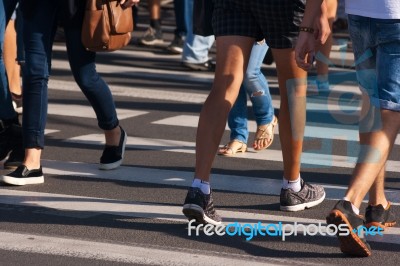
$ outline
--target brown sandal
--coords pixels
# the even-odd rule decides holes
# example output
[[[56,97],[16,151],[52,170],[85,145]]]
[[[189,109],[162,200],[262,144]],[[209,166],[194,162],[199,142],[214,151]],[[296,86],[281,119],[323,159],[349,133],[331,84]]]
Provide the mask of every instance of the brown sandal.
[[[273,143],[274,137],[274,129],[278,122],[278,120],[276,116],[274,116],[274,118],[272,122],[262,127],[258,127],[255,135],[255,139],[253,144],[253,148],[256,150],[261,150],[266,149]],[[264,142],[266,140],[270,140],[268,144],[265,146],[261,148],[256,148],[256,142],[260,141],[260,140]]]
[[[218,154],[218,155],[227,156],[234,156],[236,153],[241,152],[243,153],[247,151],[247,147],[246,143],[243,142],[236,139],[234,139],[227,144],[220,148],[219,147]],[[240,146],[234,147],[235,146],[235,142],[236,143],[242,144]]]

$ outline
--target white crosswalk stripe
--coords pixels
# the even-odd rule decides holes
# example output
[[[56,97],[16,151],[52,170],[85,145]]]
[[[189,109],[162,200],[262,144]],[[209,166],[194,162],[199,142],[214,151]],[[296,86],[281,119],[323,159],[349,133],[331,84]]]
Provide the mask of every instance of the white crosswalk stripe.
[[[139,149],[164,151],[193,154],[195,151],[195,143],[193,142],[172,140],[134,137],[129,137],[127,143],[127,147]],[[302,159],[303,168],[319,166],[320,167],[333,167],[354,168],[357,157],[346,156],[308,152],[303,152]],[[264,151],[258,152],[251,151],[237,155],[236,158],[242,158],[258,160],[266,160],[266,158],[271,161],[282,162],[282,154],[280,150],[275,150],[269,149]],[[77,136],[64,141],[74,143],[80,143],[96,145],[104,145],[104,137],[100,134],[88,134],[90,135]],[[386,170],[396,172],[400,166],[400,161],[396,161],[388,160]],[[322,151],[326,153],[330,151]]]

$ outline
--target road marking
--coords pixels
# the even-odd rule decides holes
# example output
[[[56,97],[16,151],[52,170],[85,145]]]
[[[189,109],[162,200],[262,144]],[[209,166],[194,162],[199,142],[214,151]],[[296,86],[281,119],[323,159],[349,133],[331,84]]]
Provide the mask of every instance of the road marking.
[[[127,143],[127,149],[138,149],[162,151],[185,153],[194,154],[195,152],[195,143],[193,142],[159,139],[133,137],[129,137]],[[302,152],[301,163],[302,161],[302,168],[331,167],[353,168],[358,157],[350,156],[333,155],[310,152]],[[271,161],[282,162],[282,154],[280,150],[275,150],[269,149],[264,151],[258,152],[249,151],[245,153],[239,154],[234,158],[242,158],[258,160],[267,160]],[[100,134],[90,134],[88,135],[78,136],[65,140],[65,142],[90,144],[95,145],[104,145],[104,136]],[[396,172],[400,169],[400,161],[387,160],[386,168],[387,171]],[[322,152],[327,153],[327,151],[322,150]]]
[[[194,255],[192,249],[174,247],[172,251],[164,246],[150,245],[145,245],[138,243],[130,243],[126,245],[99,242],[59,237],[45,236],[33,234],[27,234],[3,232],[0,231],[0,249],[4,250],[43,254],[46,255],[55,255],[79,258],[93,259],[112,262],[128,263],[131,265],[178,265],[204,265],[205,261],[209,265],[228,265],[239,266],[248,264],[251,265],[267,265],[278,265],[293,264],[294,260],[275,258],[260,258],[248,255],[235,255],[231,253],[221,252],[211,252],[203,251]],[[310,262],[309,265],[315,265]]]
[[[358,131],[358,127],[354,126],[351,127],[338,124],[318,123],[307,123],[305,129],[305,138],[315,138],[326,139],[327,142],[330,139],[335,140],[352,141],[358,144],[359,138]],[[199,116],[197,115],[178,115],[176,116],[170,117],[152,122],[152,124],[172,126],[179,126],[186,127],[197,128],[198,124]],[[248,123],[248,128],[249,132],[255,133],[257,129],[257,125],[255,121],[249,120]],[[279,135],[279,125],[275,129],[275,135]],[[400,138],[396,138],[395,145],[400,145]],[[229,130],[228,124],[224,129]]]
[[[46,160],[42,160],[42,164],[44,168],[45,173],[57,175],[72,176],[81,176],[89,178],[134,182],[139,182],[155,184],[180,186],[186,187],[190,186],[193,178],[193,172],[155,169],[151,168],[131,167],[121,166],[113,171],[105,171],[99,170],[97,164],[92,164],[73,162],[69,162]],[[212,183],[213,189],[227,191],[265,195],[279,195],[282,183],[280,179],[264,178],[217,174],[212,174]],[[342,199],[348,186],[333,185],[329,184],[322,184],[326,190],[326,199],[335,200]],[[384,191],[393,205],[400,205],[400,196],[398,191],[388,189]]]
[[[48,110],[48,114],[53,115],[67,116],[87,118],[92,118],[96,119],[96,114],[88,102],[87,105],[65,104],[49,104]],[[119,120],[127,119],[130,118],[142,115],[149,113],[148,112],[117,108],[116,109]]]
[[[38,192],[14,190],[0,189],[0,203],[21,206],[31,206],[68,211],[87,212],[114,215],[126,217],[134,217],[174,221],[179,222],[186,223],[187,219],[182,215],[182,206],[175,206],[159,204],[138,202],[111,199],[80,196],[76,196]],[[316,224],[321,223],[321,227],[325,225],[325,220],[311,219],[307,218],[284,216],[286,215],[276,215],[219,210],[218,212],[223,218],[225,224],[236,222],[243,224],[254,224],[261,222],[264,224],[273,223],[294,224],[295,222],[303,224]],[[379,242],[400,244],[400,228],[394,227],[385,231],[384,237],[373,237],[368,240]],[[322,230],[326,230],[325,226]]]

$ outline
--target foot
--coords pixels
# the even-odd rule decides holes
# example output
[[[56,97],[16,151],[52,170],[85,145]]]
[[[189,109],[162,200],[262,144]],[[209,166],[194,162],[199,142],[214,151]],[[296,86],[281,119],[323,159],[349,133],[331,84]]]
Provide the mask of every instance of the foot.
[[[174,54],[182,54],[183,50],[184,42],[184,37],[177,35],[175,35],[174,39],[167,48],[168,51]]]
[[[104,170],[110,170],[114,169],[118,167],[122,164],[124,156],[126,143],[127,139],[127,135],[125,131],[120,126],[121,133],[119,142],[118,146],[110,146],[106,145],[103,151],[103,153],[100,159],[100,164],[99,169]]]
[[[219,216],[214,208],[213,200],[212,196],[212,192],[208,195],[204,194],[201,190],[202,189],[190,187],[187,194],[183,207],[183,214],[187,217],[189,221],[195,219],[197,223],[202,224],[207,224],[220,225],[222,222],[221,217]]]
[[[139,43],[143,45],[150,46],[162,45],[164,43],[161,30],[157,30],[151,27],[149,27],[142,37],[139,39]]]
[[[365,222],[362,216],[355,214],[349,201],[340,200],[326,218],[327,223],[328,225],[333,224],[337,227],[341,225],[347,225],[349,231],[349,235],[342,235],[338,234],[337,236],[340,242],[340,248],[343,253],[350,255],[361,257],[366,257],[371,255],[371,249],[364,237],[364,234],[357,234],[357,227],[364,227]]]
[[[37,169],[33,169],[29,170],[25,165],[20,165],[16,170],[8,174],[1,177],[1,181],[2,181],[7,184],[21,186],[31,184],[37,184],[44,183],[44,178],[42,170],[42,166]]]
[[[187,68],[191,70],[200,71],[205,71],[214,72],[215,70],[215,63],[212,61],[210,60],[202,63],[198,63],[182,62],[182,65]]]
[[[239,152],[243,153],[247,151],[247,145],[243,142],[235,139],[235,140],[230,141],[229,143],[218,149],[218,155],[228,156],[232,156]]]
[[[395,215],[391,208],[391,205],[389,201],[388,204],[386,208],[383,208],[383,205],[380,204],[375,206],[370,205],[367,207],[365,216],[366,218],[366,227],[368,228],[374,226],[382,228],[383,230],[387,227],[391,227],[395,225],[396,223]]]
[[[280,209],[283,211],[299,211],[319,205],[323,201],[325,197],[325,192],[323,187],[319,185],[312,185],[307,183],[301,178],[301,189],[299,192],[295,192],[291,189],[281,189],[280,198]]]
[[[278,121],[277,117],[275,115],[272,121],[272,122],[266,125],[259,126],[257,129],[254,142],[252,147],[256,150],[262,150],[268,148],[272,143],[274,139],[274,134],[275,126],[277,125]]]

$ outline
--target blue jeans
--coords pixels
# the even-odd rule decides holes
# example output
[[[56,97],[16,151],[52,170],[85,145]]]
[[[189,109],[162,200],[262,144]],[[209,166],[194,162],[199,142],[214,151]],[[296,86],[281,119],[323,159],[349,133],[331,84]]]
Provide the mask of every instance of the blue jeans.
[[[24,19],[24,38],[26,63],[24,77],[24,89],[23,106],[24,110],[23,121],[23,135],[25,148],[44,148],[44,133],[47,116],[47,97],[48,83],[51,67],[51,57],[52,47],[57,21],[55,16],[58,6],[58,2],[50,0],[37,0],[39,8],[36,9],[32,17]],[[86,51],[81,42],[81,28],[65,28],[68,57],[73,75],[80,88],[88,99],[94,109],[97,116],[99,127],[104,130],[110,130],[116,127],[119,123],[111,93],[107,85],[101,78],[96,71],[95,66],[95,53]]]
[[[356,65],[357,79],[362,89],[366,91],[370,97],[371,104],[379,108],[400,112],[400,19],[377,19],[353,15],[349,15],[348,19],[349,23],[349,30],[353,45]]]
[[[189,63],[203,63],[209,61],[208,53],[214,42],[215,38],[214,36],[208,36],[206,37],[198,35],[193,35],[193,4],[194,0],[186,0],[185,3],[185,17],[188,17],[187,30],[187,32],[182,55],[182,61]]]
[[[11,94],[9,90],[8,79],[7,81],[6,71],[4,63],[3,54],[4,43],[5,31],[6,26],[19,0],[2,0],[0,3],[0,119],[11,119],[15,117],[16,113],[13,107],[12,103]]]
[[[175,16],[176,28],[174,32],[175,35],[178,36],[184,37],[187,33],[187,29],[189,28],[189,24],[192,19],[192,16],[186,12],[185,13],[186,7],[188,2],[193,0],[174,0],[174,8]]]
[[[249,134],[247,123],[248,122],[247,115],[247,95],[249,95],[251,102],[257,125],[259,126],[268,124],[272,122],[274,117],[274,110],[267,80],[261,71],[261,66],[264,58],[268,50],[268,46],[265,42],[259,43],[256,42],[253,46],[247,68],[242,85],[240,89],[238,97],[229,114],[228,119],[228,125],[231,131],[230,138],[232,140],[236,139],[245,143],[247,143]]]

